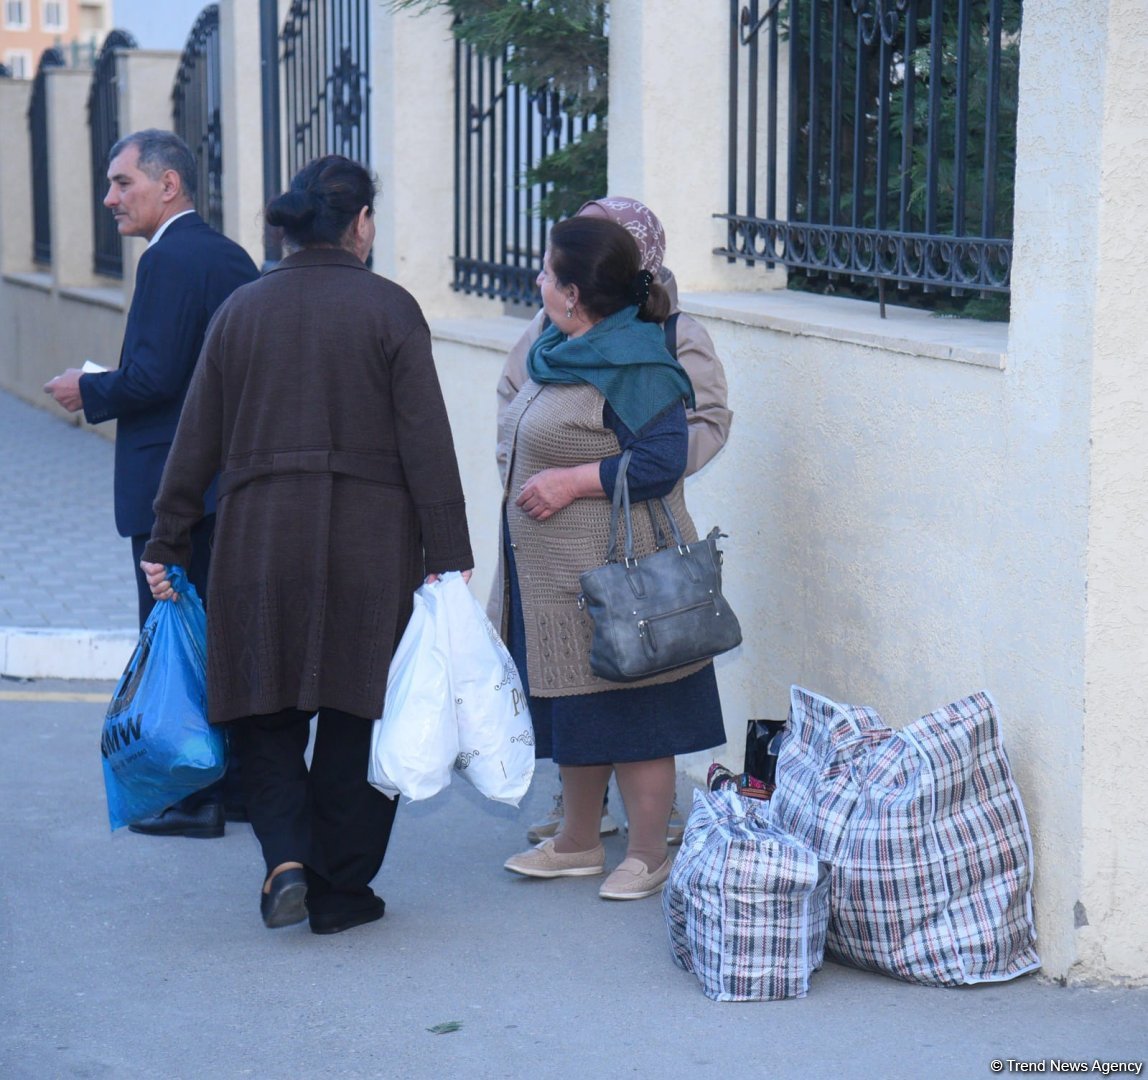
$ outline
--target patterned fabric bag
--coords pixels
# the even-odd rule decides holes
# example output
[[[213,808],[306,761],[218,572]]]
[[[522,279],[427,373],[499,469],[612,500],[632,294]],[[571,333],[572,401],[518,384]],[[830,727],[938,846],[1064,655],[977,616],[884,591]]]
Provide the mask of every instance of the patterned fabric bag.
[[[682,844],[662,896],[673,959],[678,966],[696,974],[707,997],[721,1001],[768,1000],[806,996],[812,972],[822,965],[828,915],[828,868],[820,865],[815,855],[768,821],[765,803],[745,799],[730,789],[711,792],[696,791]]]
[[[978,693],[930,713],[897,732],[886,727],[872,710],[839,705],[795,687],[792,692],[791,732],[787,734],[779,754],[778,787],[771,804],[772,819],[833,863],[827,950],[846,963],[924,984],[955,985],[1010,979],[1038,968],[1031,902],[1032,852],[1027,820],[1000,737],[996,707],[987,693]]]

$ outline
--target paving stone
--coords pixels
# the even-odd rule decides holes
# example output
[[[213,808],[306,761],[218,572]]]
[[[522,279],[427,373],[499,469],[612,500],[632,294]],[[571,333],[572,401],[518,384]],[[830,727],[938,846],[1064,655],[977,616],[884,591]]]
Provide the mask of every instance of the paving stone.
[[[113,445],[89,428],[75,426],[58,414],[31,405],[0,390],[0,497],[5,511],[0,517],[0,626],[100,630],[134,629],[137,625],[135,580],[131,568],[130,542],[116,534],[112,507]]]

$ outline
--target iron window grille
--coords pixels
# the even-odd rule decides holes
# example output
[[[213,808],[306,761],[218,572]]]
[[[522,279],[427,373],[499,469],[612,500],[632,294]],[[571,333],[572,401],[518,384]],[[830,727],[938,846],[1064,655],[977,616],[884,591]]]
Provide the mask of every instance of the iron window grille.
[[[775,0],[769,3],[730,1],[728,197],[726,243],[714,252],[735,260],[877,283],[883,301],[885,283],[963,294],[1008,293],[1012,258],[1011,219],[1020,0]]]

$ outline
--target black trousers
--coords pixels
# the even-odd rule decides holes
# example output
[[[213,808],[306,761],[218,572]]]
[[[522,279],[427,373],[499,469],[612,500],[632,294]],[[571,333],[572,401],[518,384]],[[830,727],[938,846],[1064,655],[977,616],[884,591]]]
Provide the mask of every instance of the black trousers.
[[[310,769],[304,759],[310,733],[311,714],[295,709],[237,720],[229,727],[243,763],[243,784],[251,823],[262,850],[268,873],[283,862],[296,861],[305,864],[308,885],[308,908],[312,914],[339,914],[358,907],[375,895],[369,885],[382,866],[398,803],[386,797],[366,781],[373,721],[328,708],[319,709]]]

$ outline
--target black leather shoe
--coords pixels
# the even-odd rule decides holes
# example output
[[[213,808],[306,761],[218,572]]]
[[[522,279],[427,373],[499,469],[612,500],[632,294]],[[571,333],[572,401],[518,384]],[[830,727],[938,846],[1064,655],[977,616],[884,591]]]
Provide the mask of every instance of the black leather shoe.
[[[338,912],[316,913],[312,912],[309,917],[311,931],[316,934],[335,934],[351,928],[381,919],[385,911],[385,903],[382,898],[374,896],[361,907]]]
[[[244,823],[249,822],[250,818],[245,805],[236,803],[224,802],[224,817],[227,822]]]
[[[273,878],[268,892],[261,893],[260,906],[262,918],[266,928],[276,928],[296,924],[307,918],[306,898],[307,890],[305,871],[299,868],[290,868],[279,873]]]
[[[188,811],[181,802],[159,813],[129,824],[129,830],[139,834],[162,836],[182,836],[192,838],[218,838],[223,836],[225,828],[223,805],[217,802],[208,802]]]

